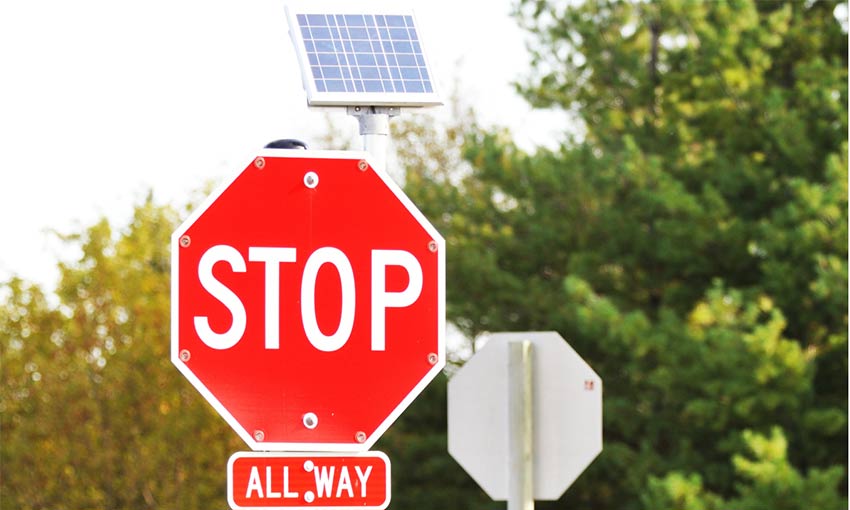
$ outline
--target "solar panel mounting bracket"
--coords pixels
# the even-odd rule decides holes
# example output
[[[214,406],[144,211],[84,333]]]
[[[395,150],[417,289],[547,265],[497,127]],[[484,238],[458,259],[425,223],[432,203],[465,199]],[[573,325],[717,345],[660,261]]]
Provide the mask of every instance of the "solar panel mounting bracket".
[[[347,113],[358,119],[360,134],[363,140],[363,149],[370,153],[375,159],[375,163],[386,170],[386,155],[388,150],[390,130],[389,125],[389,119],[400,114],[400,107],[362,106],[347,106]]]

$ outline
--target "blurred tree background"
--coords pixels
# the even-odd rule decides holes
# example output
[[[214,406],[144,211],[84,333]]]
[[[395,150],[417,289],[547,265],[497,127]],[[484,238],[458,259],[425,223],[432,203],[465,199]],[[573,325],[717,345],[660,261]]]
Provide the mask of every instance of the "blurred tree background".
[[[406,169],[406,191],[448,240],[448,318],[472,343],[493,330],[558,330],[605,380],[605,450],[559,502],[538,502],[540,508],[629,509],[838,509],[847,507],[847,182],[847,30],[832,1],[781,2],[664,0],[641,2],[592,1],[586,3],[522,0],[516,4],[516,19],[528,30],[532,65],[517,91],[535,106],[562,109],[573,119],[558,149],[519,150],[508,132],[480,127],[459,97],[448,126],[424,114],[394,120],[398,161]],[[62,264],[57,296],[16,278],[0,286],[0,508],[225,509],[225,465],[230,453],[246,448],[169,362],[169,235],[186,213],[148,199],[137,205],[133,221],[117,230],[105,220],[66,238],[81,248],[80,260]],[[446,378],[437,379],[377,444],[393,461],[393,509],[498,509],[446,454]]]

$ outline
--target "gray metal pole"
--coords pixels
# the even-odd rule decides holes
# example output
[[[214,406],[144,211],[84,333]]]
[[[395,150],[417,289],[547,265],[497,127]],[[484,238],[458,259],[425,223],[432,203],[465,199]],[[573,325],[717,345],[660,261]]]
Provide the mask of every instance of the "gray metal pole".
[[[508,510],[534,510],[534,488],[533,407],[533,383],[532,342],[528,340],[508,342],[508,402],[509,424],[508,428],[509,440],[509,473]]]
[[[388,157],[390,129],[389,124],[390,117],[398,115],[399,107],[357,107],[348,107],[347,112],[358,118],[360,132],[363,142],[363,149],[374,158],[374,164],[383,171],[387,171],[386,163]]]

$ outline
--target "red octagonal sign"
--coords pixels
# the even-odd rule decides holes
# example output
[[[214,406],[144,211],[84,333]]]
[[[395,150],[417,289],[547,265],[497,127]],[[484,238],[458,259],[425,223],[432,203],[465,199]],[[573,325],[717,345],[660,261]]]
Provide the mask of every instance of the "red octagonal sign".
[[[267,150],[216,192],[175,231],[172,238],[172,361],[253,450],[358,451],[367,450],[444,366],[445,241],[392,180],[369,164],[365,153],[327,151]]]

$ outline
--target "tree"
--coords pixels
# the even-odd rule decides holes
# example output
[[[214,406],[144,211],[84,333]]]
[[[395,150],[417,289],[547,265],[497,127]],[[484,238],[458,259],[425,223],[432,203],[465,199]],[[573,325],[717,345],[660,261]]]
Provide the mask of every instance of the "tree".
[[[518,2],[516,16],[532,35],[532,73],[518,89],[534,106],[563,108],[574,116],[581,129],[568,134],[560,150],[522,153],[505,134],[473,130],[464,147],[472,170],[459,175],[409,166],[407,191],[447,237],[449,318],[471,338],[496,330],[559,330],[605,379],[605,452],[566,496],[569,506],[588,508],[654,508],[660,488],[699,481],[692,508],[711,508],[715,501],[744,508],[773,481],[753,475],[739,459],[752,453],[753,437],[781,436],[786,448],[783,459],[805,498],[827,490],[838,502],[847,479],[847,34],[835,16],[835,2],[682,1],[561,3],[529,0]]]
[[[235,436],[169,362],[169,235],[176,225],[176,211],[148,200],[137,207],[131,224],[116,236],[106,219],[67,239],[81,247],[82,257],[74,263],[61,265],[61,280],[57,291],[58,305],[52,305],[41,289],[15,278],[2,287],[5,300],[0,308],[0,353],[4,366],[0,376],[4,390],[0,395],[0,462],[3,472],[0,488],[4,508],[195,508],[224,507],[225,495],[224,472],[229,455],[241,447]]]

